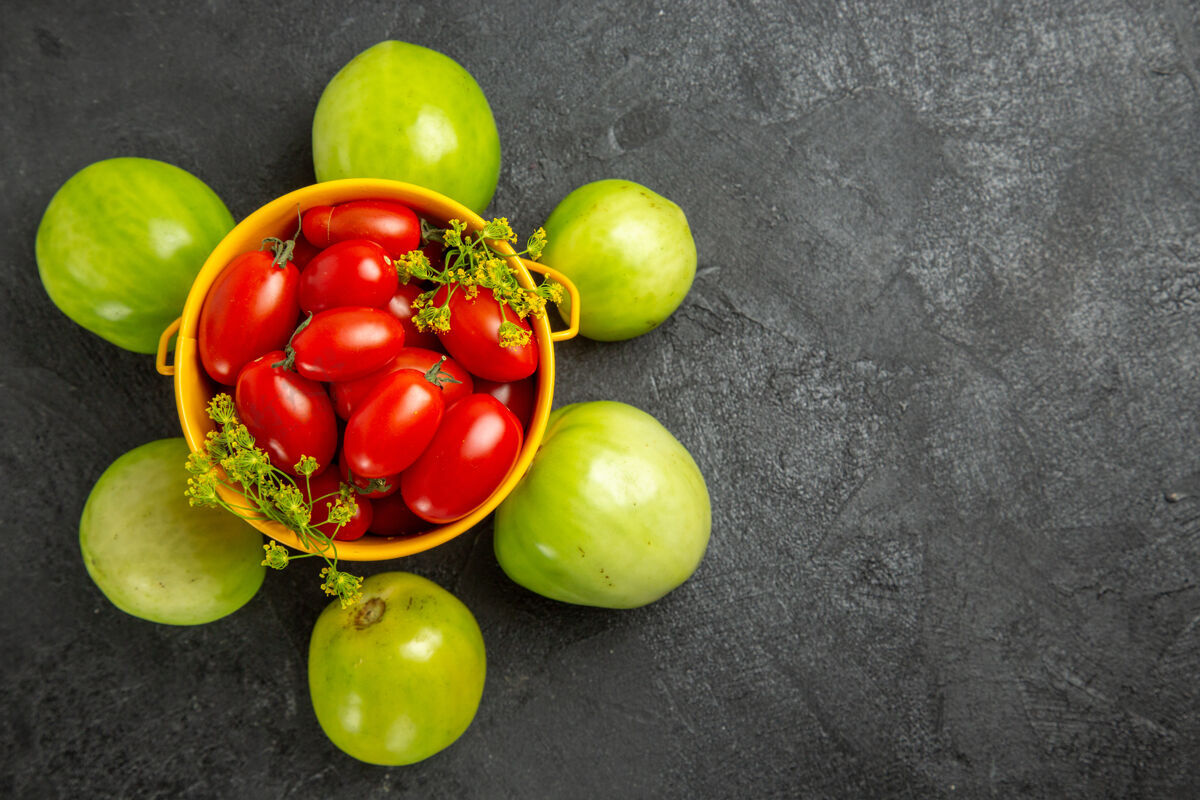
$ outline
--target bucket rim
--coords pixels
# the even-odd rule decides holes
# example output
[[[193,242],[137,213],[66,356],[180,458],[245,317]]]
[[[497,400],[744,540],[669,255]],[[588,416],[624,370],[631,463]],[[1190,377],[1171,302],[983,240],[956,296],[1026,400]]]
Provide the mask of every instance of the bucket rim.
[[[205,410],[216,388],[200,362],[196,334],[201,310],[208,291],[221,272],[237,255],[258,248],[262,239],[271,236],[288,239],[298,224],[298,214],[311,207],[365,199],[389,200],[404,203],[421,216],[443,224],[454,217],[466,223],[468,231],[479,232],[486,220],[457,201],[419,185],[385,179],[349,178],[312,184],[277,197],[247,215],[216,245],[194,280],[183,309],[174,353],[174,385],[176,406],[184,437],[193,453],[203,449],[206,434],[215,428]],[[530,319],[538,349],[537,385],[533,412],[516,461],[499,487],[477,509],[459,519],[418,534],[390,537],[367,534],[358,540],[335,542],[337,560],[350,562],[379,561],[409,556],[436,547],[468,531],[492,512],[515,487],[528,468],[542,440],[553,399],[555,364],[552,333],[547,315]],[[268,519],[251,519],[247,522],[277,542],[303,552],[311,552],[289,528]],[[495,247],[507,260],[524,288],[535,288],[531,273],[507,242],[497,242]],[[226,502],[244,501],[244,495],[221,486],[220,491]]]

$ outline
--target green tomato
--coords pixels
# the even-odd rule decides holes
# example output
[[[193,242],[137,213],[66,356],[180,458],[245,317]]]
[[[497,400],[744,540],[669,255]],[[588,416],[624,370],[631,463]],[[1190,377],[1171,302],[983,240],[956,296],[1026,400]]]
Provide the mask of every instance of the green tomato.
[[[698,568],[710,537],[711,511],[705,480],[687,450],[654,417],[626,404],[605,401],[569,405],[551,413],[544,438],[525,477],[497,509],[494,527],[494,549],[501,567],[517,583],[544,596],[571,603],[609,608],[633,608],[653,602],[684,582]]]
[[[444,749],[460,737],[474,717],[482,696],[486,666],[483,637],[475,618],[463,603],[433,582],[408,572],[385,572],[368,577],[361,586],[362,599],[345,609],[335,600],[319,616],[311,636],[308,667],[310,692],[315,715],[328,738],[346,754],[368,763],[392,766],[416,763]]]
[[[43,284],[54,304],[76,323],[120,347],[140,353],[155,353],[162,330],[179,316],[194,279],[210,252],[233,227],[233,218],[221,199],[202,181],[182,169],[160,161],[138,158],[116,158],[93,163],[70,178],[55,194],[43,216],[36,235],[36,259]]]
[[[244,521],[223,510],[191,507],[185,497],[188,475],[184,467],[190,450],[182,437],[152,441],[121,456],[102,474],[87,499],[80,522],[80,545],[87,572],[112,603],[133,616],[164,624],[193,625],[214,621],[239,609],[256,594],[264,579],[262,536]]]
[[[406,42],[384,41],[357,55],[332,78],[319,99],[313,122],[313,157],[317,181],[356,177],[393,179],[417,184],[440,192],[481,214],[490,202],[499,180],[500,142],[492,111],[477,81],[454,60],[438,52]]]
[[[694,280],[697,262],[696,246],[683,211],[675,203],[632,181],[603,180],[584,185],[567,195],[552,212],[544,227],[548,238],[542,261],[567,275],[578,288],[580,296],[580,333],[589,338],[606,341],[625,340],[651,331],[663,322],[682,302]],[[570,310],[569,296],[561,306],[565,319]]]

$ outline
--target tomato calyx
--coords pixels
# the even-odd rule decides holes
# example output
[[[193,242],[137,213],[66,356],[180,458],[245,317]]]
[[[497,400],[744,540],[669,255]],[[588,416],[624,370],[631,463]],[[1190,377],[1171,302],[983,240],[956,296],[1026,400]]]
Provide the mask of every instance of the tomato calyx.
[[[296,353],[292,343],[296,336],[310,324],[314,316],[313,312],[308,312],[307,317],[296,328],[291,335],[283,350],[285,358],[272,364],[272,368],[280,368],[292,371],[295,371],[294,365]]]
[[[286,267],[287,263],[292,260],[295,243],[295,239],[282,240],[277,237],[267,237],[262,240],[259,251],[271,249],[274,255],[272,263],[272,266],[278,269],[282,269]]]
[[[347,468],[347,479],[346,484],[352,487],[358,494],[365,495],[369,495],[376,492],[389,492],[394,488],[394,484],[385,478],[372,478],[368,479],[364,477],[356,476],[353,471]],[[365,483],[358,482],[363,480]]]
[[[449,384],[459,384],[463,382],[456,378],[450,373],[441,367],[447,361],[447,356],[443,356],[424,373],[425,379],[440,389]]]
[[[289,240],[283,240],[278,237],[265,237],[260,244],[259,250],[262,251],[270,248],[274,255],[272,266],[278,269],[285,269],[288,263],[292,262],[297,239],[301,233],[301,227],[300,223],[301,217],[299,205],[297,205],[297,212],[298,226],[295,234]]]

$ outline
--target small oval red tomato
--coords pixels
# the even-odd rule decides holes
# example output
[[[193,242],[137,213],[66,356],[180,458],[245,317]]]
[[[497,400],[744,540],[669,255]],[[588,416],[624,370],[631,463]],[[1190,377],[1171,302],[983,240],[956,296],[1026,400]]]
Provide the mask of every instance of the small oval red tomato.
[[[323,386],[281,366],[272,366],[285,359],[284,352],[276,350],[268,353],[247,364],[237,376],[234,399],[238,417],[254,437],[256,445],[268,453],[274,466],[296,476],[295,466],[302,456],[310,456],[318,462],[318,472],[322,471],[332,462],[337,446],[337,423],[331,402]]]
[[[404,332],[398,321],[386,311],[367,307],[342,307],[319,312],[308,319],[291,339],[291,347],[294,352],[294,365],[297,372],[307,378],[322,381],[344,381],[362,377],[384,367],[404,345]]]
[[[396,258],[420,246],[420,223],[414,211],[399,203],[379,200],[359,200],[339,204],[335,206],[315,206],[302,215],[302,230],[306,239],[321,248],[352,239],[368,239],[382,246],[392,258]]]
[[[329,470],[306,481],[301,477],[296,483],[312,506],[310,525],[326,536],[338,541],[352,541],[362,537],[373,522],[373,509],[371,501],[360,495],[355,495],[356,510],[350,520],[339,527],[334,523],[328,521],[330,506],[340,494],[341,485],[336,470]]]
[[[409,509],[400,494],[396,493],[380,499],[372,501],[374,514],[368,533],[383,536],[392,536],[409,535],[421,532],[430,528],[430,523],[420,518]]]
[[[410,465],[428,445],[440,423],[444,412],[441,390],[421,373],[413,370],[400,370],[384,377],[356,409],[346,425],[343,443],[343,457],[348,468],[360,477],[370,479],[395,475]]]
[[[307,265],[321,250],[306,240],[303,236],[297,236],[294,241],[294,245],[292,257],[292,262],[298,270],[303,271]]]
[[[501,306],[488,289],[480,290],[475,298],[468,298],[463,290],[457,289],[449,294],[450,330],[436,334],[448,352],[474,375],[499,382],[518,380],[529,376],[536,370],[538,359],[536,342],[532,337],[525,345],[500,346],[500,324],[505,321],[513,323],[523,330],[530,331],[529,322],[518,317],[510,308]],[[443,286],[434,297],[433,305],[440,306],[446,302],[447,288]]]
[[[298,299],[301,311],[313,313],[342,306],[366,306],[380,308],[387,306],[398,286],[398,275],[391,259],[380,245],[364,239],[356,239],[336,243],[318,253],[304,269],[299,278]]]
[[[389,496],[399,490],[399,474],[382,478],[368,479],[353,474],[347,465],[343,454],[339,459],[339,472],[342,482],[354,486],[358,496],[373,500]]]
[[[536,394],[535,378],[530,378],[502,383],[479,378],[475,383],[474,391],[478,393],[488,394],[496,398],[511,411],[521,424],[523,429],[527,429],[531,418]],[[335,412],[336,410],[336,393],[335,396]]]
[[[444,266],[443,262],[444,258],[445,249],[441,242],[431,241],[423,244],[420,248],[430,262],[432,266],[440,269]]]
[[[426,290],[411,282],[407,284],[399,284],[387,307],[388,311],[400,320],[405,329],[406,345],[436,350],[442,349],[439,339],[432,331],[421,331],[416,328],[412,321],[415,312],[412,307],[413,301]]]
[[[408,507],[421,518],[439,525],[464,517],[483,503],[499,486],[517,460],[523,438],[521,427],[515,416],[497,398],[484,394],[471,394],[447,410],[441,424],[429,445],[416,461],[400,475],[401,494]]]
[[[404,346],[390,363],[379,371],[355,380],[334,383],[330,386],[336,414],[344,419],[349,419],[356,407],[386,375],[402,369],[415,370],[424,374],[440,361],[440,371],[453,380],[439,380],[444,406],[448,407],[461,398],[473,392],[473,380],[471,375],[458,363],[440,353],[422,348]]]
[[[299,271],[290,263],[276,265],[271,251],[256,251],[239,255],[230,262],[210,287],[200,313],[197,336],[199,353],[206,372],[219,383],[232,386],[241,367],[264,353],[284,347],[300,313],[297,298]]]

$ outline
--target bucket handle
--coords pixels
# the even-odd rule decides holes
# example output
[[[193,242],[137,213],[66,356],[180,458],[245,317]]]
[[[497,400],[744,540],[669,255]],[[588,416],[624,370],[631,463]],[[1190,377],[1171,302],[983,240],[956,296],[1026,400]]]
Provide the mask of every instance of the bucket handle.
[[[181,325],[182,317],[179,317],[169,324],[160,336],[156,356],[156,369],[159,374],[172,377],[175,373],[175,365],[167,363],[167,356],[169,348],[169,344],[172,337],[179,329]]]
[[[520,260],[525,268],[532,272],[538,273],[550,278],[563,286],[570,297],[570,311],[567,329],[552,332],[550,337],[552,341],[558,342],[568,340],[575,337],[579,333],[580,313],[580,296],[577,288],[572,281],[562,273],[543,264],[522,258]]]

